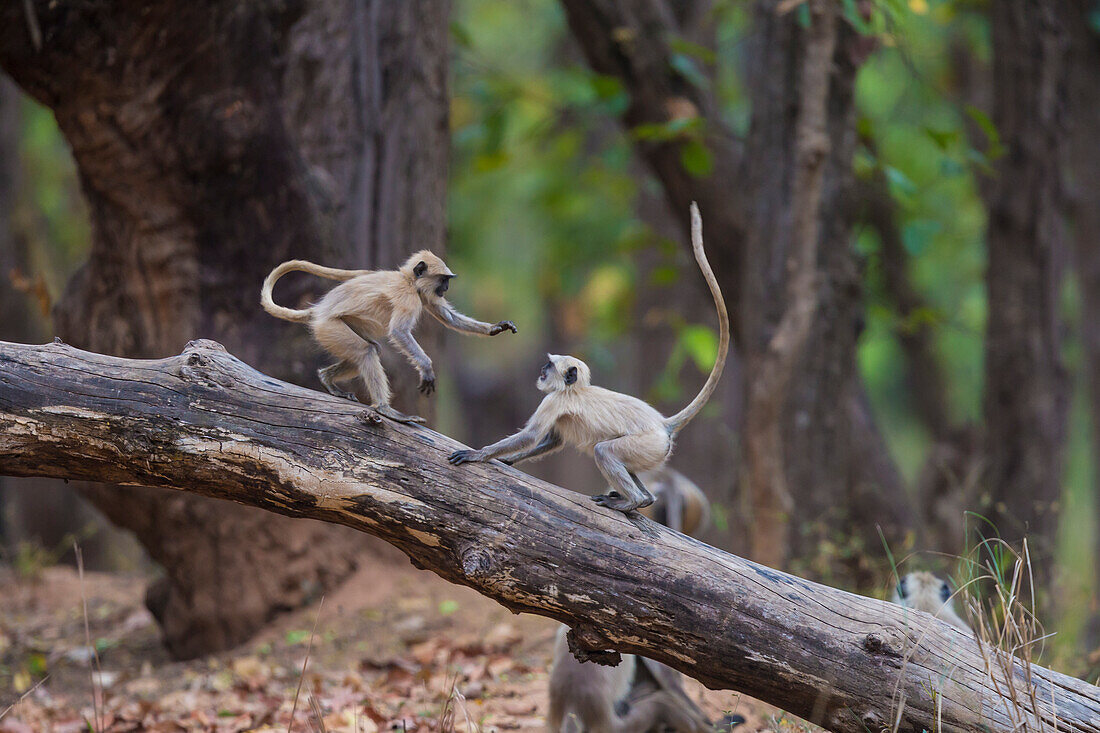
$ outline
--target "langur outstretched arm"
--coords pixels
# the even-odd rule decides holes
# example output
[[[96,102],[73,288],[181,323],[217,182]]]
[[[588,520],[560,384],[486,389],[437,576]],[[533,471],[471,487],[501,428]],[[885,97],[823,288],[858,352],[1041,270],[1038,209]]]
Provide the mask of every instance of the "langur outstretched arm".
[[[431,360],[412,335],[412,327],[416,321],[409,319],[395,319],[390,323],[390,341],[416,368],[421,379],[418,389],[422,394],[431,394],[435,389],[435,376]]]
[[[556,431],[551,430],[537,445],[523,452],[501,459],[502,462],[508,465],[513,465],[522,461],[542,456],[554,452],[562,447],[563,443],[562,439]]]
[[[460,465],[467,462],[485,462],[498,456],[511,454],[526,448],[540,438],[539,434],[535,432],[528,426],[519,432],[502,440],[478,450],[461,450],[453,452],[448,460],[452,465]]]
[[[459,332],[473,335],[494,336],[506,330],[516,333],[517,329],[512,321],[501,321],[495,324],[491,324],[479,321],[463,314],[456,310],[447,300],[441,298],[437,301],[432,301],[425,304],[429,313],[447,327]]]

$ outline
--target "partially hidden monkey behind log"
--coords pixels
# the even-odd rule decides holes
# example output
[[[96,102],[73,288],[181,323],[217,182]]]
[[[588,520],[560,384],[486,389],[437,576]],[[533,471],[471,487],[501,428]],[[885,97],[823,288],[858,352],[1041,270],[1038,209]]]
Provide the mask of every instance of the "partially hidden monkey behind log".
[[[729,347],[729,318],[718,284],[704,252],[701,220],[697,205],[691,204],[691,234],[694,255],[714,299],[720,326],[719,350],[713,369],[698,395],[676,415],[666,418],[650,405],[634,397],[591,385],[589,366],[572,356],[549,355],[549,361],[542,369],[536,387],[547,394],[522,430],[514,435],[478,450],[458,450],[448,459],[454,465],[485,461],[502,456],[510,456],[513,462],[549,453],[568,443],[594,456],[597,466],[611,487],[610,492],[592,497],[599,504],[625,513],[653,503],[654,497],[639,478],[638,473],[656,470],[664,466],[671,454],[676,435],[703,408],[716,387],[724,366]]]
[[[547,721],[549,733],[664,733],[669,730],[678,733],[708,733],[715,729],[702,711],[684,692],[678,672],[651,660],[631,654],[623,654],[621,663],[614,666],[605,666],[590,662],[581,663],[575,659],[568,647],[568,627],[562,626],[556,636],[549,685],[549,706]]]
[[[555,640],[554,656],[550,674],[548,724],[549,733],[624,733],[628,731],[642,733],[693,733],[716,730],[706,715],[686,694],[680,673],[660,662],[625,653],[617,666],[604,666],[591,662],[581,663],[569,651],[567,637],[568,627],[561,626]],[[683,474],[666,466],[640,476],[653,491],[657,501],[643,513],[675,530],[691,534],[703,527],[709,519],[709,503],[701,489]],[[739,716],[727,716],[717,729],[726,732],[745,720]]]
[[[284,262],[275,268],[263,282],[260,302],[267,313],[284,320],[308,324],[316,342],[337,359],[336,363],[319,370],[318,375],[325,388],[336,396],[355,400],[354,394],[337,388],[335,381],[361,377],[370,396],[371,404],[378,413],[400,422],[423,422],[422,418],[401,413],[390,406],[391,394],[388,381],[380,360],[381,342],[387,340],[410,361],[420,375],[419,391],[429,395],[435,390],[435,376],[431,360],[414,338],[412,333],[424,310],[452,330],[471,335],[494,336],[507,330],[516,333],[516,326],[509,320],[493,324],[484,323],[460,314],[443,296],[455,275],[439,257],[426,249],[412,254],[398,270],[348,270],[325,267],[301,260]],[[273,287],[279,278],[290,271],[301,271],[341,282],[308,309],[293,309],[277,305],[272,298]]]
[[[952,598],[953,592],[950,584],[932,573],[924,571],[910,573],[903,577],[896,587],[891,601],[899,605],[929,613],[946,622],[964,630],[970,631],[970,627],[955,611]]]
[[[693,536],[707,526],[710,521],[710,513],[709,502],[704,493],[697,485],[683,474],[667,465],[654,471],[639,474],[639,478],[655,497],[655,503],[641,510],[641,513],[656,521],[684,534]]]

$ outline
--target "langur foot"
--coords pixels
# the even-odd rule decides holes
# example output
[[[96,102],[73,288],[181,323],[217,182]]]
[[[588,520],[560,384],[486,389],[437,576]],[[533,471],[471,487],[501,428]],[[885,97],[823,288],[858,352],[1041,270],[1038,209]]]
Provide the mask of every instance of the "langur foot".
[[[633,511],[639,506],[639,503],[623,497],[616,492],[612,491],[607,494],[598,495],[591,497],[598,505],[625,513]]]
[[[332,387],[326,387],[328,392],[332,395],[337,397],[343,399],[355,402],[359,402],[358,398],[354,393],[345,391],[334,386]]]
[[[405,414],[398,411],[388,405],[377,405],[374,408],[379,414],[394,421],[406,424],[411,424],[416,423],[421,424],[427,421],[419,416]]]
[[[466,449],[453,452],[448,459],[452,465],[460,465],[471,462],[481,462],[481,459],[476,450]]]

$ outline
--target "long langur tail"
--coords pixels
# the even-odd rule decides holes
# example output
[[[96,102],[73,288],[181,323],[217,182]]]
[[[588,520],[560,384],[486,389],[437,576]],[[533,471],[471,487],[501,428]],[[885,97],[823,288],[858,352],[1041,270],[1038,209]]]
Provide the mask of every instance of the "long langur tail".
[[[681,411],[666,419],[665,424],[671,436],[675,436],[689,421],[697,415],[712,395],[724,368],[728,352],[730,335],[727,309],[717,281],[706,257],[703,245],[701,217],[696,203],[691,203],[691,234],[694,256],[709,287],[716,306],[720,329],[718,354],[710,375],[697,396]]]
[[[273,302],[272,293],[275,283],[286,273],[294,271],[303,271],[324,278],[341,281],[345,281],[370,272],[369,270],[347,270],[326,267],[302,260],[291,260],[278,265],[266,278],[262,286],[261,295],[261,305],[270,314],[281,319],[294,322],[307,322],[310,317],[310,309],[294,309],[281,306]]]

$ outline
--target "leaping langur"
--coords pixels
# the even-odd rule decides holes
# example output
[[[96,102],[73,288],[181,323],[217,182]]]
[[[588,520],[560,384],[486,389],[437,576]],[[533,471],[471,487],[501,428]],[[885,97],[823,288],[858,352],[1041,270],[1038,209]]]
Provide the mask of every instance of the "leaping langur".
[[[676,435],[704,406],[715,389],[727,356],[729,340],[729,319],[719,286],[704,252],[701,220],[697,206],[691,203],[691,233],[694,256],[709,287],[716,306],[720,327],[720,340],[716,362],[701,391],[683,410],[668,418],[640,399],[591,385],[589,366],[572,356],[550,355],[537,380],[537,388],[547,394],[523,429],[514,435],[478,450],[461,450],[453,453],[448,460],[455,465],[507,456],[516,461],[550,453],[567,443],[594,456],[596,464],[611,487],[608,493],[592,497],[598,504],[624,512],[651,505],[655,499],[636,474],[661,468],[670,456]]]
[[[953,592],[949,583],[930,572],[920,571],[910,573],[903,577],[895,589],[892,601],[900,605],[929,613],[946,622],[969,632],[970,627],[955,611],[952,598]]]
[[[424,310],[452,330],[473,335],[494,336],[507,330],[516,333],[516,326],[509,320],[493,324],[484,323],[460,314],[443,296],[455,275],[439,257],[426,249],[412,254],[398,270],[348,270],[325,267],[299,259],[281,263],[264,279],[260,303],[269,314],[287,321],[307,323],[316,342],[338,361],[317,371],[320,381],[332,395],[355,400],[354,394],[338,388],[334,382],[360,376],[370,396],[371,404],[380,414],[401,422],[423,422],[422,418],[401,413],[390,406],[391,394],[388,381],[380,360],[381,342],[386,339],[411,362],[420,376],[419,392],[430,395],[435,389],[435,376],[431,360],[414,338],[412,333]],[[280,277],[291,271],[301,271],[341,282],[308,309],[293,309],[277,305],[272,298],[273,287]]]

